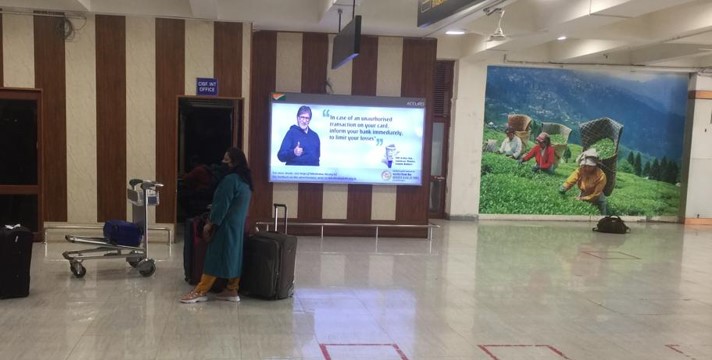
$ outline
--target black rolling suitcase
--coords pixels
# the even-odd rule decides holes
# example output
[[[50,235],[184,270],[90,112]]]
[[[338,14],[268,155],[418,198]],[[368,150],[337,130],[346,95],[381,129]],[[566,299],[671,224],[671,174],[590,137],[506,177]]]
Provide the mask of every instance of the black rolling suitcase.
[[[19,226],[3,226],[0,230],[0,298],[9,298],[26,297],[29,295],[30,280],[30,271],[32,251],[33,234],[29,229]]]
[[[195,232],[194,230],[195,226],[194,222],[199,218],[197,216],[192,218],[186,218],[185,222],[184,243],[183,251],[184,273],[185,281],[193,285],[195,285],[199,279],[200,274],[202,271],[201,269],[196,280],[193,271],[195,264],[194,258],[195,238]]]
[[[286,235],[287,227],[287,207],[283,204],[274,204],[275,231],[261,231],[245,239],[242,274],[241,279],[240,292],[247,296],[273,300],[284,299],[292,296],[294,291],[294,279],[297,243],[297,236]],[[284,209],[284,233],[277,232],[278,212],[280,208]]]

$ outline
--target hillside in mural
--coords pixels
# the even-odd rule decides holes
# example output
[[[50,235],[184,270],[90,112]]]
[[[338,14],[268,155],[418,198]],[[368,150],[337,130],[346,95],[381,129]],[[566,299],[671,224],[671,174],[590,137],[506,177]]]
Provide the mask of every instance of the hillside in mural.
[[[570,143],[580,144],[579,123],[603,117],[611,118],[625,126],[621,145],[628,149],[661,158],[666,157],[679,162],[681,158],[687,95],[687,74],[646,74],[622,72],[603,72],[490,66],[488,70],[485,109],[485,119],[486,123],[507,124],[507,114],[517,113],[525,114],[537,121],[564,124],[573,130],[569,138]]]

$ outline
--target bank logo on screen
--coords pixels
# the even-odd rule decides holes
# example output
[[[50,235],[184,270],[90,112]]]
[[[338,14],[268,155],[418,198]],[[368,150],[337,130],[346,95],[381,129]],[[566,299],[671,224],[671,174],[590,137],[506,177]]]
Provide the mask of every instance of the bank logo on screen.
[[[286,100],[286,98],[285,94],[281,93],[272,93],[272,99],[275,101],[281,101]]]

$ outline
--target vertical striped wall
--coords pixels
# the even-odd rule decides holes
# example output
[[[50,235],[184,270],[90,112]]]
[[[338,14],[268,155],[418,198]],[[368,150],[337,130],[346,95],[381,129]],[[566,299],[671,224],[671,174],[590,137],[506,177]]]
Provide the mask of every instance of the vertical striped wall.
[[[35,84],[35,68],[34,39],[35,35],[34,30],[34,17],[28,16],[3,14],[3,69],[4,79],[3,83],[5,87],[30,88],[34,88]]]
[[[66,124],[67,134],[67,218],[73,222],[86,223],[94,223],[97,219],[97,203],[98,199],[97,182],[97,165],[97,89],[95,17],[89,16],[81,32],[77,33],[72,41],[65,43],[66,83],[67,93],[66,102],[67,120]]]
[[[342,220],[349,219],[348,212],[348,194],[349,186],[340,184],[325,184],[323,187],[322,210],[322,216],[324,219],[337,220]],[[333,35],[330,35],[328,42],[329,48],[327,52],[327,58],[326,75],[328,83],[334,94],[341,95],[349,95],[353,92],[351,90],[353,62],[350,62],[335,70],[331,70],[331,55],[333,47]]]
[[[185,58],[185,21],[176,19],[156,19],[156,28],[156,179],[164,185],[162,192],[166,194],[175,194],[177,190],[177,114],[177,97],[185,93]],[[175,218],[176,200],[175,196],[162,196],[160,205],[156,211],[157,222],[166,223],[173,222]]]
[[[318,221],[339,221],[349,223],[366,223],[375,222],[425,224],[428,219],[428,186],[413,187],[396,186],[294,184],[272,184],[267,181],[269,120],[268,97],[270,91],[313,93],[325,93],[327,81],[336,94],[380,96],[430,97],[433,85],[433,72],[436,56],[436,40],[430,40],[364,36],[362,40],[362,53],[350,64],[334,71],[330,70],[330,37],[324,34],[271,32],[262,30],[253,37],[253,56],[252,79],[262,79],[251,83],[250,161],[255,177],[256,188],[251,215],[256,219],[270,219],[273,201],[289,205],[290,217],[303,222]],[[432,114],[428,109],[426,129],[426,164],[423,174],[429,174],[429,140]],[[400,236],[425,236],[425,230],[407,231],[392,229],[385,235]],[[333,229],[325,230],[330,233],[359,234],[367,232],[362,229]],[[315,229],[292,228],[290,232],[309,234]]]
[[[401,95],[405,97],[421,97],[426,99],[426,104],[433,104],[434,96],[434,73],[436,62],[437,42],[433,39],[404,39],[403,44],[403,73],[409,76],[402,76],[401,89]],[[396,197],[396,221],[400,223],[417,223],[423,220],[423,213],[427,219],[429,200],[429,182],[424,180],[425,186],[412,187],[398,186]],[[423,154],[424,174],[430,174],[432,138],[432,129],[433,107],[429,105],[426,109],[426,125],[424,131],[424,143]],[[411,234],[423,235],[424,230],[413,230]],[[391,234],[393,229],[384,230],[385,237]],[[429,179],[429,175],[422,178]]]
[[[97,139],[97,194],[98,198],[97,207],[97,221],[105,221],[111,219],[123,218],[127,210],[126,192],[118,190],[126,187],[126,91],[126,33],[125,18],[118,16],[96,15],[96,87],[97,115],[96,119]]]
[[[68,40],[56,31],[62,18],[47,16],[1,15],[0,80],[4,87],[41,89],[43,98],[43,135],[44,169],[43,178],[45,222],[92,223],[110,218],[129,218],[131,213],[125,197],[125,189],[130,178],[157,179],[165,183],[161,205],[149,213],[152,220],[171,224],[175,219],[177,100],[179,95],[195,93],[195,77],[218,77],[221,97],[242,97],[249,93],[250,63],[251,27],[240,23],[174,20],[118,16],[90,15]]]
[[[363,37],[361,44],[361,54],[353,60],[351,91],[352,95],[370,96],[376,96],[377,90],[378,48],[379,40],[377,37]],[[373,186],[369,185],[358,185],[348,185],[347,217],[356,222],[367,222],[371,219]]]
[[[51,221],[67,221],[67,211],[66,114],[66,91],[65,42],[63,36],[56,30],[62,26],[62,18],[43,16],[35,16],[33,20],[34,46],[34,71],[35,87],[42,89],[44,112],[44,117],[42,126],[44,135],[42,136],[44,157],[43,176],[42,182],[45,204],[44,215],[45,219]]]
[[[88,17],[85,25],[66,41],[57,31],[58,17],[7,15],[1,16],[2,42],[0,61],[0,79],[5,87],[42,89],[44,109],[43,126],[45,221],[87,223],[131,216],[125,197],[126,182],[131,178],[156,179],[164,183],[160,206],[155,209],[155,222],[174,223],[176,206],[177,104],[179,96],[195,94],[195,77],[218,77],[221,97],[246,97],[243,141],[256,179],[251,219],[271,218],[273,202],[284,202],[290,206],[290,217],[304,221],[385,222],[427,223],[427,188],[356,185],[271,184],[267,181],[269,114],[267,98],[271,91],[327,93],[327,82],[335,94],[403,96],[427,96],[432,87],[430,66],[435,62],[435,41],[364,36],[361,54],[354,62],[336,70],[330,70],[331,35],[308,33],[252,32],[250,25],[231,23],[98,15]]]
[[[270,92],[276,90],[277,60],[277,32],[260,31],[255,33],[252,40],[251,75],[250,98],[249,147],[249,162],[252,168],[254,190],[250,214],[252,220],[270,217],[274,188],[272,184],[268,182],[267,170],[265,165],[269,163],[269,125],[268,120],[269,112],[267,100]]]
[[[325,94],[326,90],[327,71],[329,43],[327,34],[304,33],[302,41],[301,93],[306,93]],[[300,208],[298,216],[302,219],[314,219],[319,220],[323,218],[323,194],[324,188],[322,184],[299,184],[298,189],[298,204]]]
[[[154,155],[156,146],[156,20],[152,18],[136,17],[126,17],[126,157],[126,174],[125,185],[131,178],[152,179],[156,177],[156,159]],[[155,222],[155,208],[151,208],[149,212],[149,222]],[[127,207],[127,219],[131,219],[131,208]]]
[[[3,39],[3,16],[4,15],[0,14],[0,84],[4,84],[4,73],[3,52],[3,47],[2,43]]]

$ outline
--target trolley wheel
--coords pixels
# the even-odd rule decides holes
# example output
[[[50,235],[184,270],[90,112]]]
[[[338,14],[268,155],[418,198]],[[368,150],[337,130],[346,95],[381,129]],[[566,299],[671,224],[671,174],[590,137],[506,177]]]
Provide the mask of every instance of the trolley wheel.
[[[148,277],[154,274],[156,269],[155,264],[153,259],[145,259],[140,262],[137,267],[139,271],[140,274],[145,277]]]
[[[141,260],[131,260],[127,259],[127,263],[133,268],[135,268],[140,264]]]
[[[70,269],[73,274],[76,278],[82,278],[84,277],[86,273],[86,269],[81,263],[77,262],[73,262],[71,263],[70,264]]]
[[[126,261],[127,261],[129,265],[133,268],[136,268],[145,257],[146,256],[142,254],[132,250],[129,254],[132,255],[136,255],[132,257],[127,257]]]

